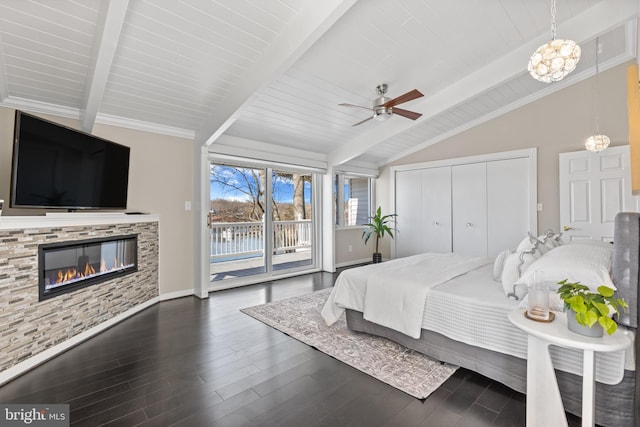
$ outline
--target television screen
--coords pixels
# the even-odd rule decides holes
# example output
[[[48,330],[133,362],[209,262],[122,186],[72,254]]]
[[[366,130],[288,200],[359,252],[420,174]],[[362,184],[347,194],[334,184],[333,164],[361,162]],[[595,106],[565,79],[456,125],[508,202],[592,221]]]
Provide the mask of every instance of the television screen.
[[[14,134],[14,146],[12,167],[11,206],[16,207],[83,209],[126,209],[127,198],[130,148],[125,146],[53,123],[16,110]]]

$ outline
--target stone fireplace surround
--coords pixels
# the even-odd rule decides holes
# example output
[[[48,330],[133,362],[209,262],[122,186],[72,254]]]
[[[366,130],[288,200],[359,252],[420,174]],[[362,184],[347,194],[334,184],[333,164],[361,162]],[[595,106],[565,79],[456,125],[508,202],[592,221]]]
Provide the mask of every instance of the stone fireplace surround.
[[[0,349],[0,385],[16,376],[131,315],[158,302],[158,216],[93,213],[70,213],[33,217],[0,217]],[[138,271],[46,300],[39,301],[38,266],[38,245],[73,240],[79,240],[138,234]]]

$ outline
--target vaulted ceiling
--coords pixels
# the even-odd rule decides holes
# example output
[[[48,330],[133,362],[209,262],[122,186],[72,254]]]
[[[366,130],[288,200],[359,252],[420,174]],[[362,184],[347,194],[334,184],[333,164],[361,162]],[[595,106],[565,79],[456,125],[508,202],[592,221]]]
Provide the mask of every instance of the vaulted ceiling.
[[[234,146],[274,147],[329,164],[373,169],[588,77],[595,72],[595,37],[599,37],[601,71],[636,57],[638,0],[557,0],[557,38],[571,38],[581,45],[584,53],[576,71],[560,82],[545,84],[532,79],[526,71],[529,56],[540,45],[551,39],[550,0],[321,0],[1,0],[0,5],[0,106],[80,119],[83,129],[90,132],[96,122],[185,137],[222,153],[232,152]],[[339,107],[340,102],[370,107],[379,83],[388,83],[391,99],[415,88],[426,95],[401,106],[423,114],[416,122],[396,115],[385,121],[370,120],[358,126],[351,126],[371,115],[364,109]]]

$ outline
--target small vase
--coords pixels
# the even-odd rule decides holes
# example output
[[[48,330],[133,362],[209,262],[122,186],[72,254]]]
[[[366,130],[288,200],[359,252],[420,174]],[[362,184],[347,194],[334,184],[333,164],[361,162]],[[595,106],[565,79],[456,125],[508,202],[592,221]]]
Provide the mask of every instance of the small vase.
[[[374,264],[383,262],[382,261],[382,254],[380,253],[373,253],[373,256],[372,261]]]
[[[576,313],[572,310],[566,311],[568,329],[571,331],[584,336],[593,337],[602,337],[604,332],[603,328],[600,324],[596,322],[592,327],[585,326],[578,323],[575,317]]]

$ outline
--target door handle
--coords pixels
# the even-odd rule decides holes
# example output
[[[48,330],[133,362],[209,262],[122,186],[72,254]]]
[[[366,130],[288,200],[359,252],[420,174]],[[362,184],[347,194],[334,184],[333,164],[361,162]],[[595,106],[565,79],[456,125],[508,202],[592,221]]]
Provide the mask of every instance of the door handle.
[[[437,221],[434,221],[433,224],[434,226],[438,226],[441,224]]]
[[[467,228],[469,228],[473,227],[473,224],[469,222],[467,222],[466,225]]]
[[[563,231],[568,232],[566,231],[575,230],[575,228],[568,226],[564,225],[566,226],[563,226]]]

